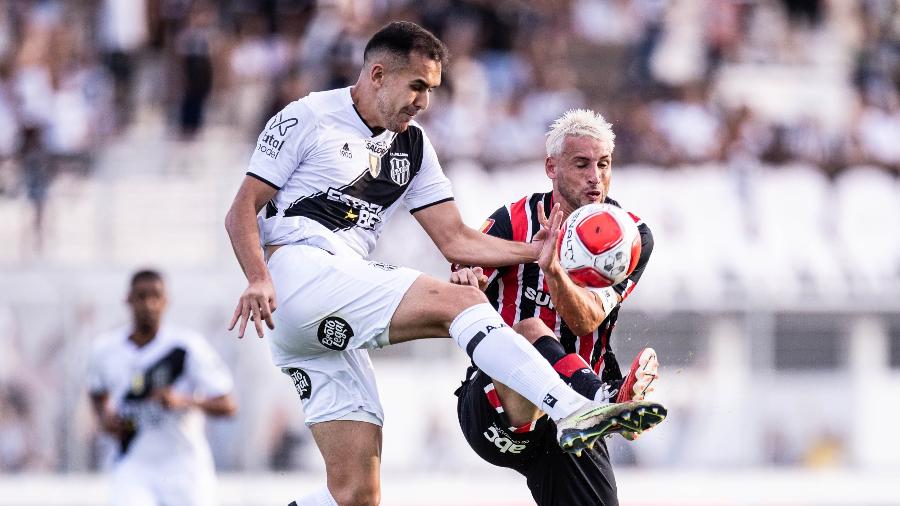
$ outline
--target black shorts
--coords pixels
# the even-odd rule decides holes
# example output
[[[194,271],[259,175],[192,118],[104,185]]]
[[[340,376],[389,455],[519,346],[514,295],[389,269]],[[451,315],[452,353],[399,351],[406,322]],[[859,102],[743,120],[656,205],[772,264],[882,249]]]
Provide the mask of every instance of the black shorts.
[[[456,392],[458,399],[458,417],[461,429],[468,443],[481,458],[494,465],[513,469],[524,475],[534,499],[539,506],[618,506],[616,485],[606,445],[601,439],[592,450],[583,452],[581,457],[563,452],[557,443],[555,423],[545,416],[538,420],[531,431],[522,433],[512,431],[506,416],[498,411],[489,403],[484,388],[492,383],[491,377],[471,366],[462,385]]]

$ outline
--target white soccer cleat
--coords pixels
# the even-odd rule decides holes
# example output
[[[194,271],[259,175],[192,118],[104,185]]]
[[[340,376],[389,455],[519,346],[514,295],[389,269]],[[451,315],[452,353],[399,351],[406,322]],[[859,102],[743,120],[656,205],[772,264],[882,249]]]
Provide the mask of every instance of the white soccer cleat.
[[[667,416],[667,410],[661,404],[642,400],[619,403],[589,403],[572,414],[562,419],[557,422],[558,436],[558,442],[564,451],[578,455],[586,449],[590,449],[598,439],[606,435],[616,433],[639,433],[652,427],[661,422]]]
[[[624,379],[619,391],[616,402],[625,402],[631,400],[643,400],[648,393],[652,392],[654,388],[653,383],[659,376],[658,372],[659,364],[655,350],[647,346],[635,358],[627,375]]]
[[[654,390],[653,384],[659,376],[658,372],[659,364],[654,348],[647,347],[637,354],[626,377],[621,385],[617,399],[618,402],[625,402],[631,400],[644,400],[646,395]],[[641,431],[621,431],[622,436],[626,439],[632,441],[640,437]]]

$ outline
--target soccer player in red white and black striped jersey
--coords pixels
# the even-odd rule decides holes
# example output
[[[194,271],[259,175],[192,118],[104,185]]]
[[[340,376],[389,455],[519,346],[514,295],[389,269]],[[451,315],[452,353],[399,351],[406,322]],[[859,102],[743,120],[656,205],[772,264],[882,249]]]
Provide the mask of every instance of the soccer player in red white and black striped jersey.
[[[576,285],[562,269],[555,247],[545,247],[537,262],[492,269],[471,268],[457,269],[451,275],[451,282],[480,286],[507,323],[528,339],[576,391],[590,398],[623,401],[644,398],[657,374],[658,363],[652,348],[643,350],[624,379],[612,350],[610,340],[621,302],[629,296],[643,273],[653,248],[653,238],[648,226],[632,214],[640,233],[642,246],[638,266],[624,282],[606,289],[589,289]],[[555,425],[528,401],[472,366],[457,394],[459,422],[469,445],[485,460],[498,466],[512,468],[525,475],[535,501],[540,505],[618,505],[616,487],[607,449],[602,440],[578,456],[562,452],[554,443]],[[565,216],[588,203],[620,204],[608,197],[615,135],[601,115],[585,110],[571,110],[556,121],[548,133],[545,169],[554,186],[551,192],[531,194],[494,212],[481,228],[484,233],[508,240],[530,242],[546,220],[544,212],[558,202]]]

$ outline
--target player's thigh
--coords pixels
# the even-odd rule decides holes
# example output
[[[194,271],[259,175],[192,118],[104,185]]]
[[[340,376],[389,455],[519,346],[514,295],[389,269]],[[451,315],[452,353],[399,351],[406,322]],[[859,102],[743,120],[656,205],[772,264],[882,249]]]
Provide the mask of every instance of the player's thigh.
[[[325,461],[328,485],[329,489],[333,492],[349,488],[371,490],[378,494],[382,443],[382,430],[380,426],[365,422],[337,420],[314,424],[310,426],[311,433]]]
[[[269,333],[268,339],[276,365],[283,366],[295,358],[348,349],[378,347],[388,344],[387,332],[391,318],[404,295],[421,273],[412,269],[392,266],[355,257],[335,256],[320,249],[306,246],[284,246],[276,251],[269,260],[268,264],[275,287],[278,308],[273,314],[275,329]]]
[[[449,327],[454,318],[464,310],[477,304],[488,302],[484,294],[475,287],[456,285],[422,274],[413,283],[406,292],[395,311],[390,323],[390,343],[394,344],[420,338],[445,337],[449,336]]]
[[[489,401],[493,385],[490,380],[483,372],[479,371],[468,379],[460,389],[457,410],[460,427],[468,444],[483,460],[497,466],[510,468],[524,474],[535,458],[539,458],[543,443],[544,433],[547,429],[547,419],[543,418],[536,421],[528,431],[518,433],[505,416]]]
[[[331,352],[297,360],[282,368],[283,372],[288,375],[293,382],[301,402],[307,425],[312,426],[316,424],[353,417],[358,420],[368,420],[379,425],[383,424],[384,417],[373,367],[367,349],[350,349],[340,352]]]

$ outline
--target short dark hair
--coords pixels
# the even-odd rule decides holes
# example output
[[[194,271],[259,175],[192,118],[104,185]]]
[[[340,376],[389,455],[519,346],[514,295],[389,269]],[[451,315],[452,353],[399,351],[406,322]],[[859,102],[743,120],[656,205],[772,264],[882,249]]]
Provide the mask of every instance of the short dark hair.
[[[158,271],[153,269],[143,269],[137,271],[132,275],[131,280],[130,287],[134,288],[137,283],[145,281],[158,281],[163,282],[163,278],[162,274]]]
[[[444,43],[426,29],[414,23],[405,21],[395,21],[386,25],[376,32],[368,42],[364,51],[364,61],[368,62],[370,57],[377,52],[386,51],[408,59],[412,52],[417,52],[446,66],[449,59],[449,53]]]

